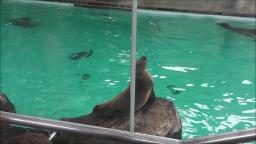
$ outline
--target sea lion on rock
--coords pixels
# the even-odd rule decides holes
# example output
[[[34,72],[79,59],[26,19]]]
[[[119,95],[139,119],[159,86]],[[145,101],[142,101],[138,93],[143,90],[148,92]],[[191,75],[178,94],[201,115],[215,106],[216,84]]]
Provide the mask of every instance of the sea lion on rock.
[[[153,135],[178,139],[181,139],[182,133],[182,127],[180,118],[177,110],[173,102],[169,100],[159,97],[155,97],[149,101],[140,109],[135,113],[134,118],[135,125],[134,130],[136,133],[140,133],[144,134]],[[61,119],[71,122],[90,125],[107,128],[127,131],[129,128],[129,115],[117,115],[111,118],[107,117],[103,117],[100,115],[92,113],[93,114],[84,115],[77,117],[73,118],[69,118]],[[90,136],[74,134],[62,132],[55,139],[54,144],[130,144],[133,142],[124,142],[112,139],[106,138],[101,138],[94,136]]]
[[[8,112],[12,113],[16,113],[16,110],[14,106],[8,98],[4,93],[0,93],[0,111]],[[4,136],[11,130],[9,130],[10,126],[9,123],[6,122],[1,120],[0,118],[0,136]],[[1,141],[1,137],[0,138],[0,143]]]
[[[148,100],[155,97],[155,95],[153,89],[153,82],[150,74],[146,69],[147,60],[145,56],[142,56],[136,63],[136,77],[135,98],[135,112],[141,108],[146,104]],[[129,113],[130,103],[130,84],[127,88],[115,97],[112,100],[102,104],[96,105],[93,110],[93,113],[99,113],[99,114],[104,116],[111,117],[118,113],[125,114]]]
[[[46,138],[47,132],[42,130],[37,129],[33,129],[11,125],[8,122],[1,118],[0,121],[0,143],[7,144],[50,144],[48,138],[47,136]],[[15,107],[12,103],[4,93],[0,93],[0,111],[8,112],[12,113],[16,113],[16,111]]]
[[[8,112],[12,113],[16,113],[16,110],[14,106],[10,101],[7,96],[3,93],[0,93],[0,111]],[[3,131],[7,131],[9,127],[9,124],[5,122],[3,122],[0,118],[0,134],[1,136]]]
[[[216,23],[219,25],[224,28],[232,31],[235,32],[239,33],[246,36],[254,38],[252,37],[256,37],[256,29],[252,29],[242,28],[238,28],[230,25],[226,23]]]
[[[16,110],[14,106],[10,101],[7,96],[3,93],[0,93],[0,111],[11,112],[12,113],[16,113]]]

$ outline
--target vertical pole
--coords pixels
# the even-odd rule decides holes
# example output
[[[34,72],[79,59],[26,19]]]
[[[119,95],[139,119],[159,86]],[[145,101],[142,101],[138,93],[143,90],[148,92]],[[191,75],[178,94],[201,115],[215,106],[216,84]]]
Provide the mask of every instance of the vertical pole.
[[[134,122],[135,104],[135,83],[136,65],[136,41],[137,23],[137,0],[133,0],[132,7],[132,42],[131,59],[131,74],[130,91],[130,123],[129,128],[132,133],[134,132]]]

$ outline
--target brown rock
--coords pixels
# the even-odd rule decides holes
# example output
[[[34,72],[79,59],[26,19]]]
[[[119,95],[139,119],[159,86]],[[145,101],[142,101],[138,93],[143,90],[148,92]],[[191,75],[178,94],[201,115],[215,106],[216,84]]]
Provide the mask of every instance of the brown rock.
[[[41,134],[33,133],[29,133],[27,134],[19,135],[12,138],[10,140],[7,144],[50,144],[48,139],[45,135]]]
[[[177,139],[181,139],[182,128],[180,119],[177,113],[174,105],[172,102],[159,97],[157,97],[148,102],[145,106],[135,113],[135,132],[152,135],[163,136]],[[116,115],[115,117],[109,118],[103,117],[96,113],[91,113],[91,114],[75,118],[62,119],[64,120],[77,123],[93,125],[103,127],[121,130],[129,130],[129,115]],[[109,144],[122,144],[122,143],[126,144],[127,143],[118,141],[101,138],[96,138],[96,137],[73,134],[67,133],[63,133],[56,139],[55,143],[59,143],[63,144],[67,143],[84,144],[102,144],[100,143]]]

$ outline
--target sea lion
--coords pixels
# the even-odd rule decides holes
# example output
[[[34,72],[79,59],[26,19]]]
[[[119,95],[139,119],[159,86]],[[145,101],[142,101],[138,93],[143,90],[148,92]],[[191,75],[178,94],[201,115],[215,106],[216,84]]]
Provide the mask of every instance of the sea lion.
[[[14,106],[9,100],[7,96],[3,93],[0,93],[0,111],[8,112],[12,113],[16,113],[16,110]],[[9,133],[9,127],[10,127],[9,123],[6,122],[1,120],[0,118],[0,136],[1,136],[7,133],[8,131]]]
[[[4,19],[6,23],[18,26],[18,27],[27,28],[33,27],[39,25],[35,23],[32,23],[32,21],[30,17],[22,17],[20,18],[12,19],[6,18]]]
[[[145,56],[142,56],[136,63],[136,77],[135,98],[135,112],[137,111],[145,105],[149,99],[154,98],[155,96],[153,88],[153,82],[150,74],[146,69],[147,60]],[[119,94],[112,99],[112,100],[102,104],[96,105],[93,110],[93,113],[99,113],[99,114],[104,116],[111,117],[118,113],[125,114],[129,113],[130,107],[130,83],[128,87],[129,88],[127,88]]]
[[[82,80],[86,80],[91,76],[89,74],[85,73],[84,73],[81,78]]]
[[[93,50],[89,50],[91,51],[86,51],[82,52],[74,53],[69,56],[69,59],[74,60],[78,60],[82,58],[83,57],[89,57],[93,54]]]
[[[177,94],[181,93],[181,91],[176,89],[175,88],[176,85],[168,85],[167,88],[168,89],[173,93],[171,94]]]
[[[16,113],[16,110],[14,106],[10,101],[7,96],[3,93],[0,93],[0,111],[11,112],[12,113]]]
[[[87,80],[88,78],[89,80],[90,75],[86,73],[85,73],[81,76],[80,80],[81,78],[80,83],[80,84],[84,84],[82,83]]]
[[[256,37],[256,29],[252,29],[240,28],[235,27],[230,25],[226,23],[216,23],[219,25],[224,28],[232,31],[235,32],[239,33],[246,36],[254,38],[252,37]]]

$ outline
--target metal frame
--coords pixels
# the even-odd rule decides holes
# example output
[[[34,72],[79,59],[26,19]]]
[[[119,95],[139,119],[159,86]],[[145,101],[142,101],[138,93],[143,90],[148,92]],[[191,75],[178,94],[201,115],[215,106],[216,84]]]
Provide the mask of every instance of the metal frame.
[[[137,0],[133,0],[132,15],[132,40],[131,57],[131,76],[130,93],[130,121],[129,126],[130,132],[134,132],[134,122],[135,104],[135,84],[136,78],[135,80],[136,74],[136,48],[137,24]]]
[[[187,140],[186,141],[182,141],[182,144],[196,144],[200,143],[209,144],[218,144],[235,143],[242,143],[247,142],[256,141],[256,130],[255,128],[253,129],[244,130],[233,132],[216,135],[212,135],[200,138],[196,138]]]
[[[206,136],[206,137],[191,139],[184,141],[169,138],[137,133],[134,132],[134,123],[135,101],[135,87],[136,65],[136,44],[137,22],[137,0],[133,0],[132,15],[132,38],[131,61],[131,71],[130,100],[130,124],[129,126],[130,132],[100,127],[82,124],[68,122],[35,117],[5,112],[0,111],[0,122],[5,122],[18,125],[27,126],[45,129],[54,130],[49,139],[50,140],[56,135],[56,131],[62,131],[88,135],[99,137],[108,138],[129,142],[135,143],[152,144],[170,144],[175,143],[188,144],[205,143],[209,144],[228,143],[232,142],[233,143],[256,141],[256,129],[252,129],[235,132],[218,135]]]
[[[3,122],[7,122],[13,124],[32,127],[51,130],[53,131],[70,132],[78,134],[83,134],[96,137],[107,138],[117,140],[119,140],[132,143],[155,144],[179,144],[180,140],[173,139],[169,138],[150,135],[133,132],[133,133],[126,131],[119,130],[88,125],[69,122],[64,121],[54,120],[44,118],[40,118],[32,116],[23,115],[0,111],[0,121]]]
[[[57,133],[54,131],[68,132],[79,134],[83,134],[97,137],[106,138],[128,142],[132,143],[151,144],[195,144],[202,143],[206,144],[235,143],[248,142],[252,141],[256,141],[256,129],[251,129],[233,132],[217,135],[213,135],[200,138],[189,139],[184,141],[182,141],[175,139],[163,137],[144,134],[113,129],[94,126],[88,125],[69,122],[64,121],[54,120],[23,115],[0,111],[0,122],[5,122],[18,125],[31,127],[51,130],[55,132],[52,133],[51,139]]]

